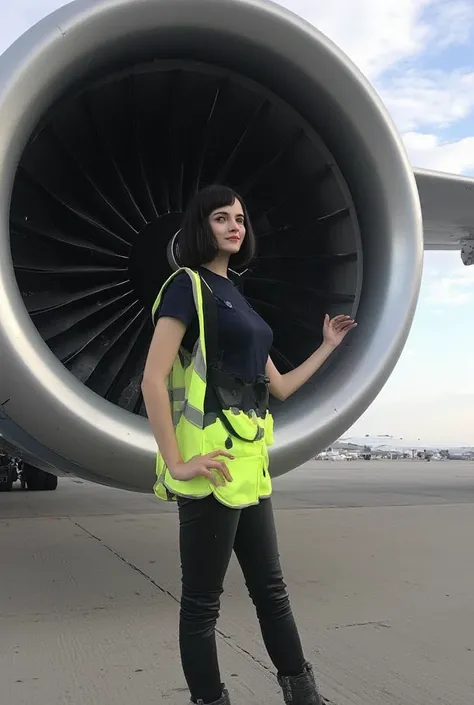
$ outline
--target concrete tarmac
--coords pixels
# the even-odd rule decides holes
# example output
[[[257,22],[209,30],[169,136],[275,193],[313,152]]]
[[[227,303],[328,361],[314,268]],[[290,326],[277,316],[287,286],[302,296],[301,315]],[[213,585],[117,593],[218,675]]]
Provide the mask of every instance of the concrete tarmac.
[[[314,664],[317,677],[326,700],[335,705],[469,705],[474,704],[474,462],[312,462],[275,481],[274,502],[284,573],[307,656]],[[176,635],[180,586],[176,509],[153,498],[102,487],[62,477],[57,492],[0,494],[0,705],[126,705],[186,704],[189,698],[181,669]],[[238,565],[233,559],[226,578],[218,636],[222,673],[236,705],[266,705],[282,703],[273,668],[262,644],[258,626]]]

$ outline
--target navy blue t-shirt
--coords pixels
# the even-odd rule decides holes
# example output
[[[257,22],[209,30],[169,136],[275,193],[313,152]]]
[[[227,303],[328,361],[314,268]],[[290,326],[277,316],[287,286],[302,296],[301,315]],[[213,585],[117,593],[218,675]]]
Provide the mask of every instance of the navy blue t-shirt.
[[[273,331],[250,305],[231,280],[202,267],[198,271],[210,287],[217,302],[218,316],[218,335],[222,370],[239,377],[246,382],[254,382],[259,375],[265,374],[265,367],[273,340]],[[197,339],[199,330],[190,277],[186,272],[180,272],[170,283],[165,291],[156,315],[156,321],[159,317],[168,316],[181,320],[187,328],[182,344],[185,349],[191,352]]]

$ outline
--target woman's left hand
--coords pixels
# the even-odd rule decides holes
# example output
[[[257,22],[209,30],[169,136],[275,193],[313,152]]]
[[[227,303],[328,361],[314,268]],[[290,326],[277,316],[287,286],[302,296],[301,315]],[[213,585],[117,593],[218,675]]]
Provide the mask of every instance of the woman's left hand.
[[[332,320],[327,313],[325,316],[323,328],[323,337],[325,343],[335,348],[341,343],[348,332],[357,326],[357,324],[349,315],[341,315],[335,316]]]

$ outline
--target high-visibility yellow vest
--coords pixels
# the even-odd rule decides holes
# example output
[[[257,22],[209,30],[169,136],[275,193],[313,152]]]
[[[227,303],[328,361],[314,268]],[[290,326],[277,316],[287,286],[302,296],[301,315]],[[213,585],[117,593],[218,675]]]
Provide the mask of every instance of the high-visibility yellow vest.
[[[228,431],[229,426],[215,413],[205,413],[207,363],[202,286],[208,285],[193,269],[181,268],[172,274],[162,287],[152,309],[153,319],[158,308],[166,287],[179,272],[185,271],[191,279],[194,299],[199,325],[199,335],[192,354],[182,347],[167,378],[167,383],[175,432],[182,459],[186,462],[196,455],[203,455],[215,450],[226,449],[235,457],[234,461],[223,457],[234,480],[216,488],[206,477],[197,477],[185,481],[173,479],[158,448],[156,466],[157,479],[153,489],[157,497],[164,500],[175,500],[177,496],[203,498],[213,493],[217,499],[227,506],[238,508],[257,504],[260,499],[272,495],[272,485],[269,469],[268,446],[273,443],[273,418],[268,409],[263,419],[252,410],[246,413],[234,407],[221,410],[237,431],[237,436]],[[257,439],[252,441],[238,439],[238,435],[246,439]]]

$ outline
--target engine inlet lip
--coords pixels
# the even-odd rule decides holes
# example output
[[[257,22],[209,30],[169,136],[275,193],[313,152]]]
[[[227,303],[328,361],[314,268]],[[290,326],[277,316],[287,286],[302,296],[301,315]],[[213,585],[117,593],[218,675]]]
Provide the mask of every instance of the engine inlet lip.
[[[91,445],[89,475],[94,476],[115,462],[122,466],[124,478],[133,462],[142,478],[138,484],[145,488],[153,476],[156,447],[146,421],[104,401],[71,376],[45,344],[27,313],[15,279],[9,243],[9,208],[16,166],[32,132],[49,105],[73,82],[80,66],[68,57],[70,46],[82,39],[82,55],[91,54],[87,46],[95,42],[106,26],[105,40],[108,46],[127,35],[128,27],[120,21],[109,22],[115,11],[122,19],[137,12],[137,0],[117,0],[98,6],[94,0],[80,0],[58,10],[23,35],[0,59],[0,173],[11,177],[2,179],[0,185],[0,298],[2,305],[0,324],[0,343],[5,359],[6,394],[11,400],[3,410],[13,421],[17,420],[48,449],[54,449],[59,467],[77,466],[73,459],[68,459],[66,450],[78,432],[74,425],[79,420],[83,437],[79,445]],[[406,212],[399,216],[394,251],[412,287],[398,290],[392,281],[386,293],[386,313],[380,313],[363,366],[355,371],[353,380],[343,384],[333,404],[329,398],[322,399],[319,428],[300,427],[295,434],[295,424],[290,423],[272,451],[275,473],[283,466],[294,467],[307,457],[318,432],[322,443],[334,432],[334,416],[342,428],[372,401],[390,373],[404,345],[415,309],[421,277],[423,243],[420,206],[414,176],[395,130],[383,111],[374,91],[359,76],[350,62],[323,35],[278,6],[254,0],[240,0],[231,11],[244,21],[252,10],[256,12],[255,21],[249,28],[249,41],[255,41],[264,24],[281,31],[284,22],[287,40],[279,51],[289,64],[298,65],[299,51],[309,61],[301,43],[314,42],[314,65],[323,54],[334,62],[334,81],[337,85],[337,72],[346,77],[356,75],[368,110],[366,123],[374,122],[385,137],[384,151],[374,156],[375,162],[382,167],[384,158],[396,156],[392,166],[392,184]],[[201,27],[205,21],[221,30],[222,14],[218,12],[219,0],[205,0],[197,18],[190,2],[180,2],[181,17],[187,12],[189,22]],[[143,17],[143,30],[151,17],[158,18],[160,10],[165,22],[177,17],[173,0],[139,0]],[[386,352],[378,365],[373,362],[385,336]],[[80,464],[87,477],[87,452],[80,449]],[[50,425],[46,431],[37,411],[42,410]],[[393,196],[386,194],[388,211]],[[55,425],[58,429],[54,438],[49,434]],[[389,316],[398,313],[390,325]]]

